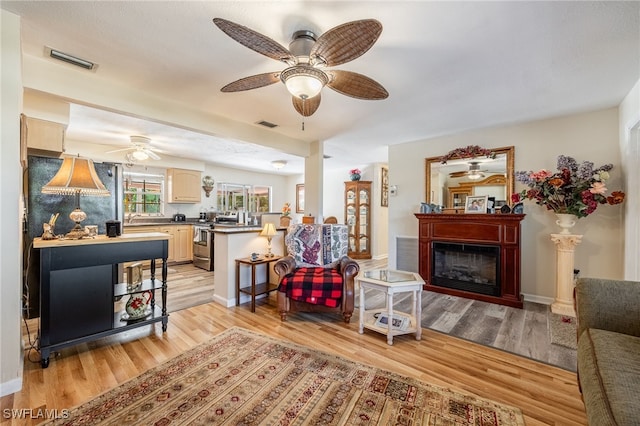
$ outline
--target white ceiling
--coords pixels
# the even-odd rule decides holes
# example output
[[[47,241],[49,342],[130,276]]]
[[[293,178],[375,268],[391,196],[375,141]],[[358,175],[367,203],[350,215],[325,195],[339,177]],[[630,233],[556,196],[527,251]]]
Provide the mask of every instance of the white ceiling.
[[[253,125],[262,119],[279,125],[270,131],[309,142],[321,140],[334,165],[341,163],[357,166],[387,161],[387,146],[471,129],[520,122],[617,106],[640,77],[640,2],[532,2],[340,1],[201,1],[197,2],[105,1],[2,1],[2,8],[22,16],[23,50],[27,55],[42,56],[45,45],[100,64],[96,74],[166,98],[197,106],[204,112]],[[294,30],[309,29],[319,34],[347,21],[374,17],[384,25],[383,33],[375,45],[360,58],[335,68],[362,73],[384,85],[390,98],[379,101],[357,100],[324,88],[319,111],[305,119],[305,131],[301,129],[302,117],[295,112],[283,83],[239,93],[220,93],[221,86],[246,76],[285,69],[284,65],[257,53],[232,40],[212,23],[214,16],[237,22],[269,37],[287,47]],[[72,107],[68,136],[80,139],[101,131],[103,143],[124,146],[133,128],[153,139],[154,145],[172,155],[267,171],[271,160],[283,159],[291,161],[284,171],[302,173],[303,161],[269,148],[264,153],[259,146],[239,144],[232,134],[222,149],[218,139],[132,118],[116,118],[113,113]],[[180,138],[179,149],[171,141]]]

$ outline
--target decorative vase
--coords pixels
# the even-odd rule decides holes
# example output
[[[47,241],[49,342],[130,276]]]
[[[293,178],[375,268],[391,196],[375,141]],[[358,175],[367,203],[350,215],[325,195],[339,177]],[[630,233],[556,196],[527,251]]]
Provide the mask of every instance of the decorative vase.
[[[352,174],[350,176],[351,181],[359,181],[361,177],[361,175],[356,173]]]
[[[564,214],[556,213],[557,218],[556,223],[562,230],[561,230],[560,234],[571,234],[570,229],[576,224],[578,219],[576,215],[570,214]]]
[[[125,310],[128,315],[128,320],[133,320],[143,318],[147,316],[151,313],[148,307],[150,301],[152,297],[152,291],[147,291],[145,292],[136,294],[132,294],[126,304]]]
[[[291,218],[290,216],[281,216],[280,219],[280,227],[286,227],[288,228],[290,224]]]

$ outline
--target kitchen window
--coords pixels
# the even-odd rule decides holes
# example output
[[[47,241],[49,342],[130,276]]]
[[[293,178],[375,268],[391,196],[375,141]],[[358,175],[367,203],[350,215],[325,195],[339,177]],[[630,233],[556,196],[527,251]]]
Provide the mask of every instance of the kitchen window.
[[[129,172],[123,172],[124,192],[124,212],[130,214],[153,215],[163,215],[164,185],[164,175]]]

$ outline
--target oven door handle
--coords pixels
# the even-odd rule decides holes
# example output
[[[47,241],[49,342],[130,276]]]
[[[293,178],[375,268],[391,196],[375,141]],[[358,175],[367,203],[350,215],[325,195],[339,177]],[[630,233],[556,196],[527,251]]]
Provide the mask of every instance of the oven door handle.
[[[209,258],[197,256],[195,255],[193,256],[194,260],[198,260],[207,261],[209,260]]]

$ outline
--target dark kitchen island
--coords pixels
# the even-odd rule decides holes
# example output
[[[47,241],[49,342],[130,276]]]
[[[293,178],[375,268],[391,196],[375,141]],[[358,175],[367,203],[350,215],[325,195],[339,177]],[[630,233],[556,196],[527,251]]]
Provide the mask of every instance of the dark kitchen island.
[[[40,250],[40,332],[39,346],[42,368],[48,367],[51,351],[97,339],[117,333],[161,321],[164,332],[167,328],[168,316],[166,304],[167,292],[167,275],[168,235],[164,233],[136,233],[110,238],[102,235],[78,240],[50,240],[34,239],[34,249]],[[123,321],[124,311],[115,310],[115,300],[151,291],[150,315],[137,320]],[[119,267],[123,262],[151,260],[151,277],[133,290],[127,288],[127,284],[119,282]],[[156,279],[156,259],[161,259],[161,279]],[[161,306],[156,306],[155,294],[157,289],[161,290]]]

